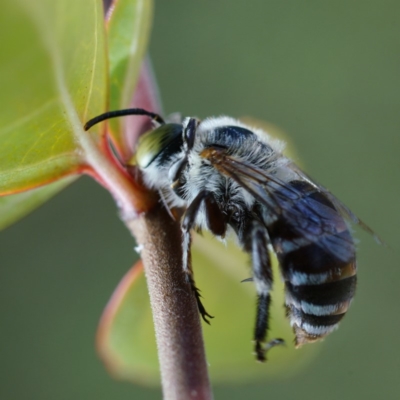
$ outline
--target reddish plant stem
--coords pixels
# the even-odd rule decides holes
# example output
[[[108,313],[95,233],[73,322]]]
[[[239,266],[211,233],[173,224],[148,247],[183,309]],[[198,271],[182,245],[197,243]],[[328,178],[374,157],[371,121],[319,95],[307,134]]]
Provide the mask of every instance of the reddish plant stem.
[[[171,218],[163,207],[157,206],[137,219],[126,222],[128,227],[142,248],[141,253],[149,291],[155,329],[160,365],[164,400],[211,400],[212,396],[208,375],[200,321],[195,299],[190,287],[186,282],[182,267],[182,241],[180,225]]]
[[[212,400],[212,395],[209,381],[200,321],[196,301],[185,279],[182,262],[182,240],[179,222],[173,221],[165,209],[159,205],[152,207],[154,198],[144,191],[137,201],[147,205],[147,211],[135,219],[125,219],[126,225],[142,248],[141,254],[147,281],[155,328],[164,400]],[[161,107],[156,85],[148,59],[143,65],[134,97],[130,106],[144,108],[154,112],[161,112]],[[123,158],[126,162],[135,148],[138,135],[151,128],[148,118],[136,117],[126,119],[125,130],[123,138],[124,146]],[[118,0],[104,0],[105,11],[110,11],[109,6]],[[108,12],[106,18],[108,22],[112,13]],[[129,214],[122,210],[122,215]]]

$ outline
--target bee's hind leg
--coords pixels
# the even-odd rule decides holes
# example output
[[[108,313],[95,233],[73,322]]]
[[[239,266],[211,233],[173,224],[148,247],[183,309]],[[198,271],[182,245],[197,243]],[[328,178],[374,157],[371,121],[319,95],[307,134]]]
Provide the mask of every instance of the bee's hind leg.
[[[206,310],[201,301],[201,297],[199,289],[196,287],[193,274],[191,263],[190,249],[191,243],[191,230],[194,226],[198,214],[203,207],[205,214],[207,226],[214,235],[223,236],[226,231],[226,218],[220,209],[212,193],[207,191],[201,191],[192,202],[187,209],[183,217],[182,222],[183,248],[183,268],[189,283],[195,295],[199,311],[204,321],[209,324],[208,318],[213,318]]]
[[[274,339],[265,344],[269,327],[269,312],[271,301],[270,292],[272,288],[273,280],[271,263],[268,248],[269,241],[267,229],[256,221],[252,221],[247,230],[247,234],[244,235],[245,241],[244,247],[247,252],[251,254],[253,271],[253,280],[255,284],[258,295],[256,321],[254,335],[256,359],[262,362],[266,361],[266,352],[271,348],[280,344],[284,344],[283,339]]]

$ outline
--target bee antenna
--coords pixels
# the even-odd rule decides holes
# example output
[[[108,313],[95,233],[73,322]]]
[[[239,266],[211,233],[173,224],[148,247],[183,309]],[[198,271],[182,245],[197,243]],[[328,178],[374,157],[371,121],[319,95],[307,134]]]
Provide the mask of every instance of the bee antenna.
[[[139,108],[133,108],[131,109],[125,109],[107,112],[97,116],[95,118],[88,120],[84,126],[84,130],[86,131],[96,124],[105,120],[118,117],[132,115],[141,115],[150,117],[154,121],[158,122],[160,124],[164,126],[165,122],[162,117],[155,113]]]

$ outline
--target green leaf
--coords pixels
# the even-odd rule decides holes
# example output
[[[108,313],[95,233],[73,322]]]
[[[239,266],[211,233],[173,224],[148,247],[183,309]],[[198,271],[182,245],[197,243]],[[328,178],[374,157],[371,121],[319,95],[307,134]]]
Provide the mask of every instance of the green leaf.
[[[283,284],[280,279],[276,259],[274,263],[275,283],[273,293],[273,304],[271,312],[271,327],[269,338],[284,338],[287,345],[274,348],[268,353],[268,360],[266,364],[257,363],[254,358],[252,338],[255,316],[256,294],[252,282],[240,283],[251,275],[248,258],[237,246],[230,242],[225,246],[209,235],[204,238],[196,235],[192,252],[196,283],[201,288],[205,307],[215,317],[211,322],[211,326],[203,323],[203,329],[210,374],[213,382],[245,382],[276,377],[293,373],[313,357],[320,344],[295,350],[293,345],[294,335],[285,316],[283,307],[284,297]],[[144,384],[157,384],[159,371],[157,361],[155,340],[150,307],[144,275],[140,267],[130,271],[117,289],[102,319],[99,330],[98,348],[102,357],[111,373],[117,377]]]
[[[110,110],[126,108],[130,106],[139,75],[140,70],[146,50],[149,37],[153,12],[153,2],[149,0],[116,0],[108,25],[109,60],[110,76]],[[124,131],[121,126],[123,122],[120,118],[109,121],[112,134],[123,153],[127,151],[124,147],[122,132]]]
[[[102,5],[99,0],[90,0],[79,2],[64,0],[17,0],[4,0],[0,15],[0,127],[0,194],[8,194],[38,186],[77,171],[85,162],[82,150],[89,135],[83,131],[82,126],[89,116],[98,114],[104,111],[106,102],[106,60],[104,38],[104,25]]]
[[[20,219],[24,217],[41,205],[59,192],[71,183],[77,179],[77,176],[70,176],[44,186],[20,193],[17,194],[0,197],[0,230],[4,229],[11,225]]]

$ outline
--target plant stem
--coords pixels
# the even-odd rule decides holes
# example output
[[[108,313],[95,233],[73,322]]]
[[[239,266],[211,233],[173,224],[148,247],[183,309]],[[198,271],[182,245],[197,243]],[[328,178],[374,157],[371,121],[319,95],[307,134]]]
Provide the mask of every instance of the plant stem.
[[[155,327],[164,399],[169,400],[185,400],[189,399],[204,400],[212,399],[199,314],[193,293],[185,278],[182,267],[182,241],[180,225],[171,218],[163,207],[157,206],[137,219],[125,223],[142,247],[141,255],[147,280]]]

